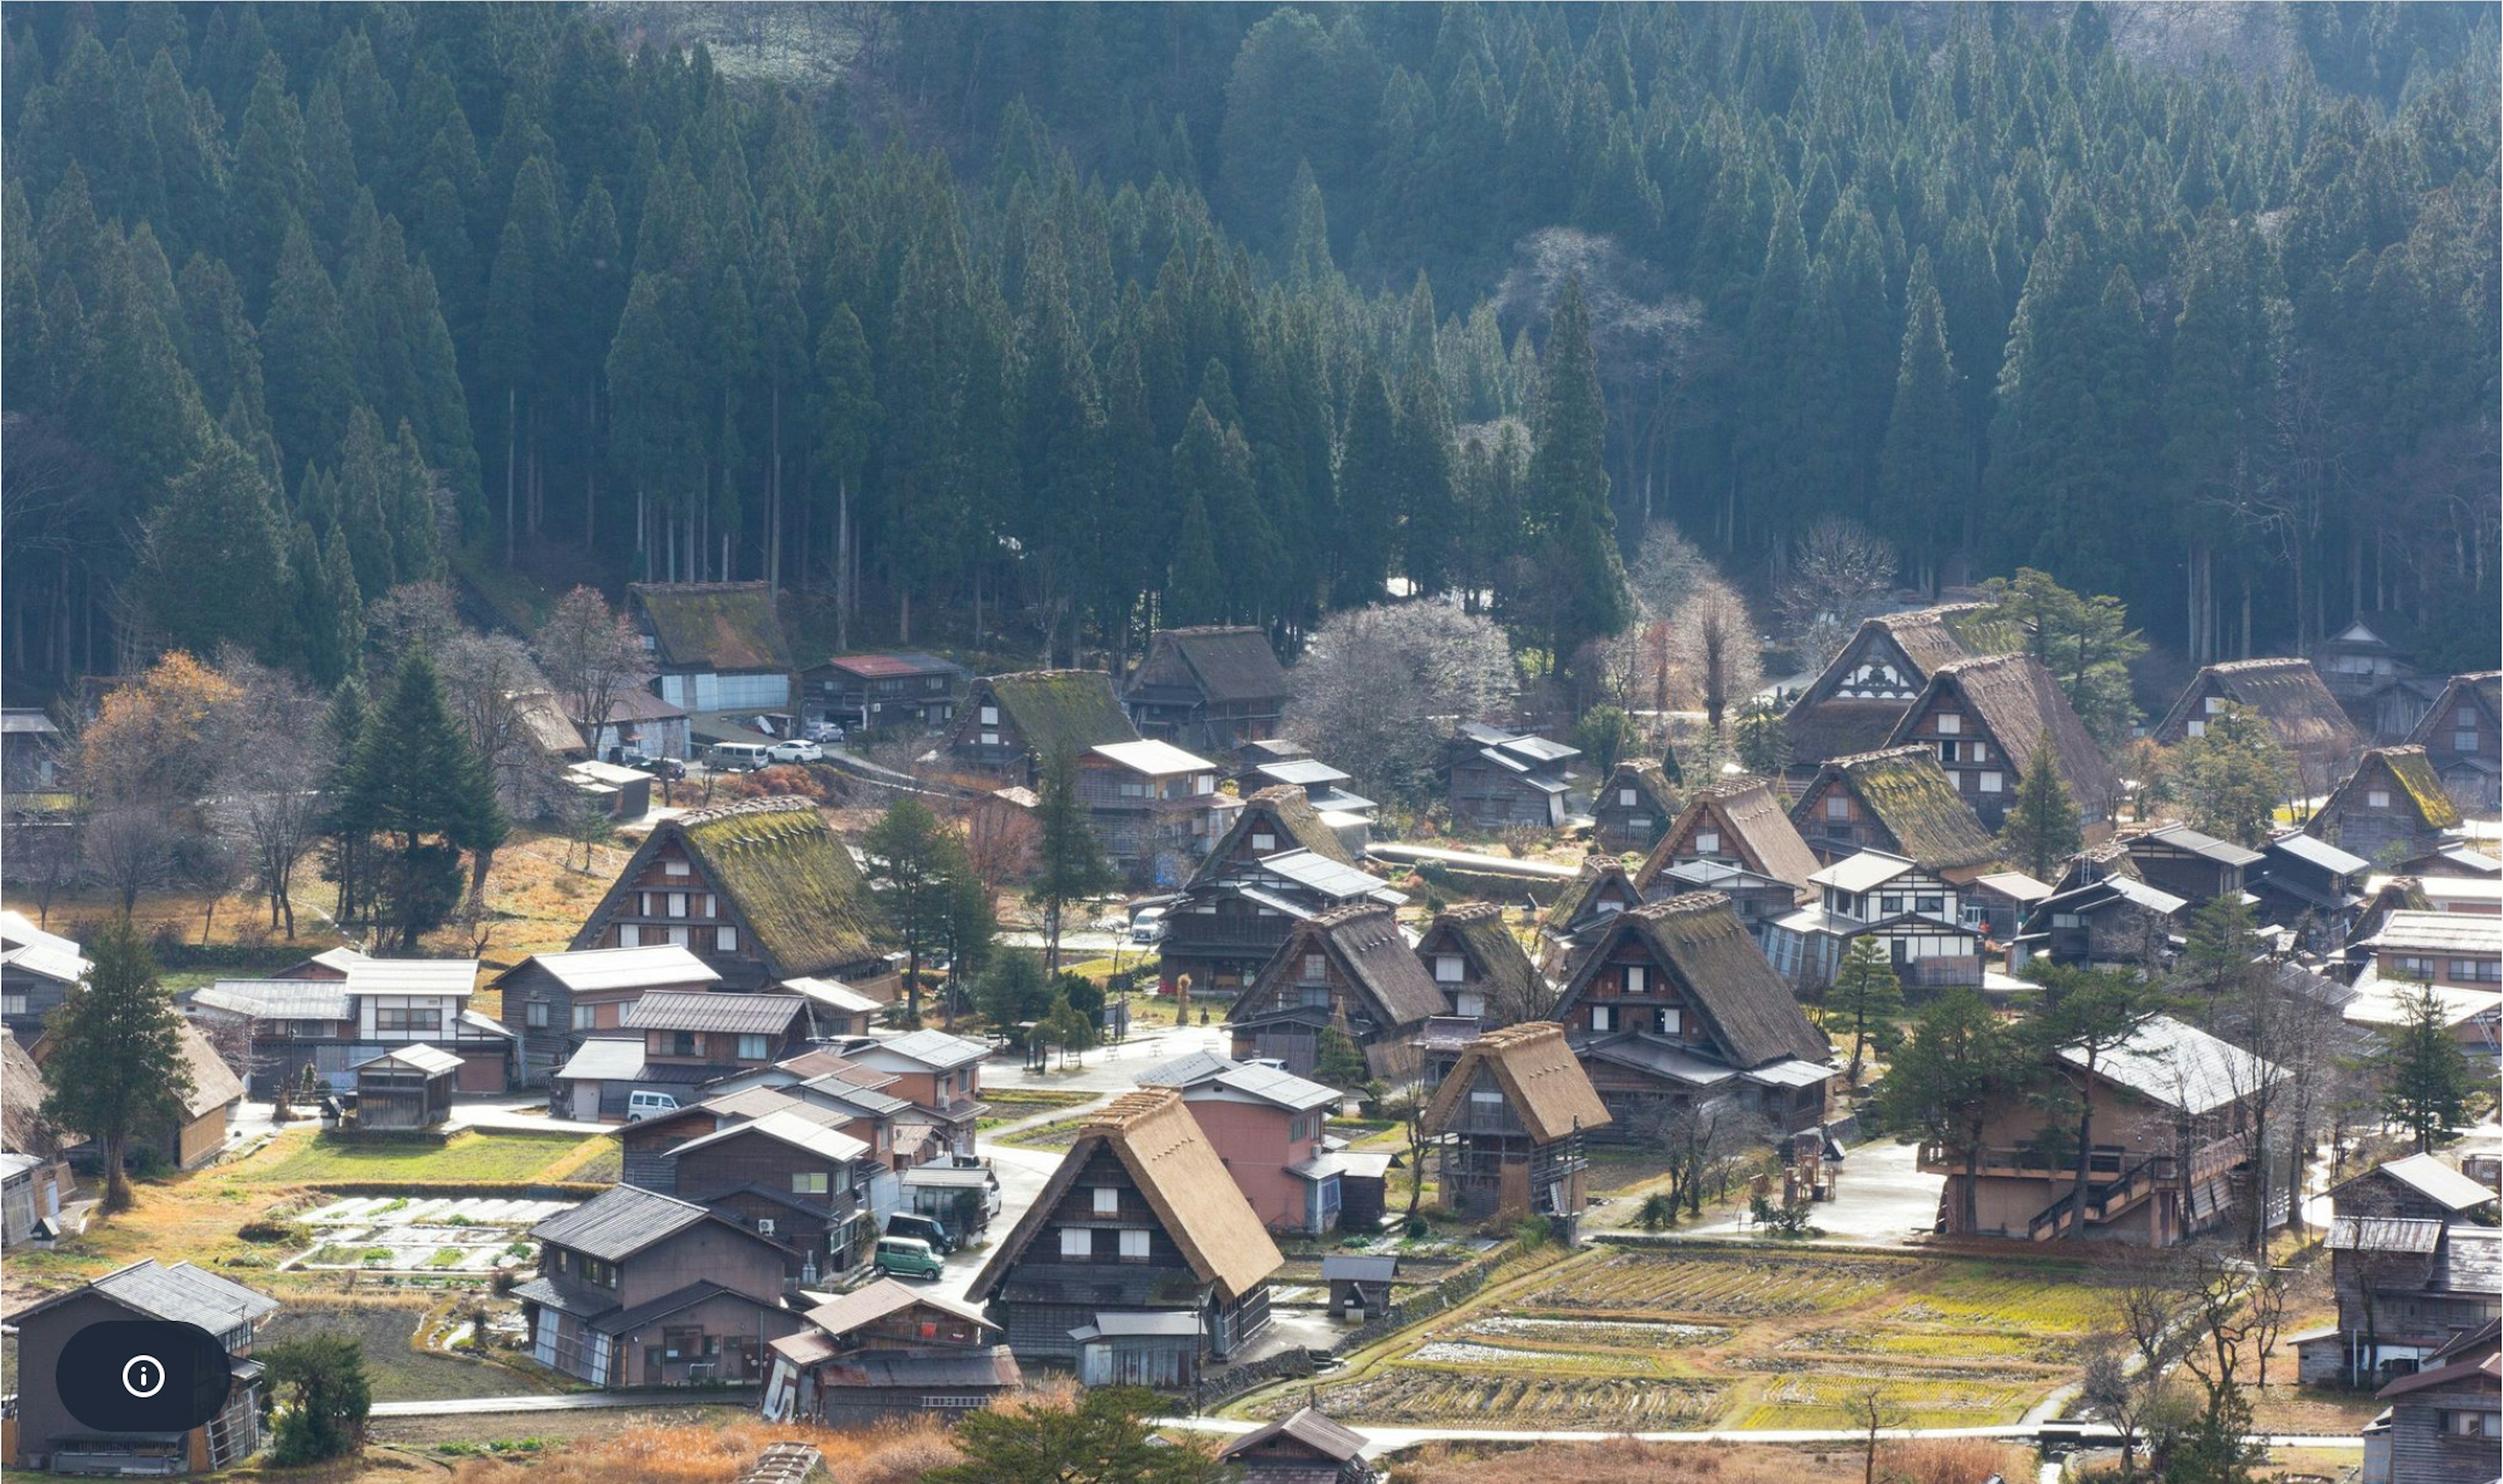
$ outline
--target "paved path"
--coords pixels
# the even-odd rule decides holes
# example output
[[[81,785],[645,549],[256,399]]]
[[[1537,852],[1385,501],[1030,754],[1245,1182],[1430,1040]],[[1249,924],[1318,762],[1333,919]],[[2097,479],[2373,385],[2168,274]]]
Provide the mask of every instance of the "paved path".
[[[1496,1429],[1378,1427],[1355,1425],[1351,1429],[1368,1441],[1367,1454],[1391,1453],[1434,1441],[1475,1441],[1503,1443],[1576,1442],[1594,1443],[1629,1437],[1643,1442],[1732,1442],[1777,1444],[1858,1443],[1869,1435],[1861,1430],[1727,1430],[1693,1432],[1525,1431]],[[2004,1426],[1881,1430],[1878,1436],[1887,1440],[1992,1438],[2035,1442],[2045,1430],[2040,1424],[2020,1423]],[[1246,1433],[1261,1424],[1248,1420],[1196,1416],[1153,1419],[1153,1427],[1229,1434]],[[2361,1437],[2350,1435],[2254,1435],[2251,1440],[2272,1447],[2362,1448]],[[2100,1424],[2056,1424],[2049,1429],[2059,1439],[2098,1443],[2117,1440],[2116,1431]]]
[[[1058,1053],[1053,1053],[1054,1070],[1037,1073],[1012,1054],[984,1061],[980,1081],[986,1088],[1025,1087],[1107,1093],[1133,1089],[1138,1073],[1192,1051],[1207,1050],[1222,1053],[1228,1049],[1224,1027],[1213,1023],[1206,1026],[1136,1026],[1127,1040],[1083,1053],[1083,1065],[1058,1071]]]
[[[446,1122],[447,1132],[466,1129],[540,1133],[602,1134],[615,1132],[624,1125],[556,1119],[547,1115],[545,1094],[536,1097],[490,1102],[463,1102],[455,1100]]]
[[[597,1392],[456,1398],[374,1403],[370,1414],[375,1417],[427,1417],[502,1413],[537,1413],[634,1407],[725,1404],[752,1408],[759,1403],[759,1392],[752,1387],[689,1392],[680,1390]]]
[[[1814,1241],[1863,1246],[1903,1247],[1930,1240],[1945,1177],[1920,1172],[1916,1146],[1882,1139],[1851,1148],[1839,1168],[1834,1201],[1815,1206],[1810,1219],[1821,1234]],[[1669,1229],[1663,1236],[1716,1240],[1760,1235],[1742,1200],[1702,1223]]]

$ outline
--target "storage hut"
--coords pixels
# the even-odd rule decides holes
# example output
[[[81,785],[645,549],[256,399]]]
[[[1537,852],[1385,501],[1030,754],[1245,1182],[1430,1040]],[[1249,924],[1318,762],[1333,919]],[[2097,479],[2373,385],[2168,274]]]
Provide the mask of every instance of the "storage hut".
[[[434,1126],[447,1119],[462,1058],[422,1043],[396,1048],[358,1062],[353,1069],[357,1098],[354,1126],[364,1132],[416,1130]]]

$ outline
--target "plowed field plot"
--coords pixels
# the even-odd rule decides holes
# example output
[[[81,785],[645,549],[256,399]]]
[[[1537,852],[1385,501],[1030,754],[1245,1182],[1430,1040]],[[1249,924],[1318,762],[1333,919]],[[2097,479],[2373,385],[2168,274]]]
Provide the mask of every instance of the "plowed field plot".
[[[2076,1267],[2061,1263],[1684,1248],[1671,1251],[1601,1250],[1429,1323],[1323,1393],[1323,1404],[1348,1422],[1544,1429],[1848,1428],[1850,1406],[1871,1390],[1911,1426],[1961,1426],[2011,1421],[2072,1376],[2074,1340],[2092,1323],[2100,1300]],[[1306,1395],[1301,1387],[1274,1401],[1287,1409]]]
[[[1725,1409],[1725,1387],[1710,1381],[1500,1375],[1400,1366],[1362,1381],[1320,1388],[1320,1406],[1330,1415],[1379,1424],[1425,1425],[1469,1419],[1479,1426],[1563,1430],[1669,1431],[1703,1427]],[[1310,1389],[1300,1386],[1259,1410],[1262,1416],[1282,1416],[1304,1404]]]

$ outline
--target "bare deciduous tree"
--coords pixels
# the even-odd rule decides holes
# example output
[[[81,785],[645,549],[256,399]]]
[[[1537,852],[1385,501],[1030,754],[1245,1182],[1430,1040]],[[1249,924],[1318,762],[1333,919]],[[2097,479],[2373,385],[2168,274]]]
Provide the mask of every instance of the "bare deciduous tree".
[[[655,670],[634,625],[622,614],[611,610],[600,593],[590,587],[576,587],[564,598],[533,638],[533,651],[539,668],[557,695],[567,717],[583,725],[587,742],[596,748],[627,694],[647,684]]]
[[[1766,1119],[1723,1097],[1699,1103],[1687,1101],[1665,1104],[1642,1117],[1636,1127],[1640,1138],[1666,1156],[1667,1192],[1672,1206],[1683,1202],[1690,1215],[1699,1215],[1704,1188],[1716,1173],[1726,1178],[1730,1165],[1771,1142],[1773,1130]]]
[[[1893,545],[1856,522],[1836,515],[1815,520],[1793,548],[1789,572],[1774,595],[1783,636],[1804,668],[1820,668],[1831,660],[1866,617],[1874,612],[1894,584],[1899,557]]]
[[[1698,582],[1694,593],[1668,625],[1674,650],[1673,671],[1683,677],[1685,695],[1699,703],[1711,733],[1722,735],[1728,710],[1763,686],[1760,637],[1744,600],[1727,583],[1714,576]]]
[[[81,868],[78,826],[72,819],[52,811],[28,808],[13,801],[5,815],[5,834],[0,836],[0,859],[7,863],[8,880],[38,907],[38,926],[48,926],[50,906],[58,893],[78,880]]]
[[[177,866],[176,851],[182,834],[160,811],[144,805],[128,805],[102,810],[88,816],[82,830],[82,851],[89,879],[116,893],[125,915],[134,910],[138,896],[161,886],[173,878]]]
[[[531,818],[551,807],[552,772],[538,751],[519,703],[521,696],[547,690],[547,683],[524,643],[509,636],[463,631],[458,631],[433,651],[447,704],[466,726],[479,756],[494,779],[499,805],[514,818]]]
[[[324,702],[292,677],[239,659],[221,669],[236,684],[241,697],[216,731],[215,826],[235,844],[269,910],[269,928],[296,936],[291,889],[294,870],[320,838],[326,805],[320,788],[329,770],[330,735],[323,723]]]
[[[1457,604],[1440,600],[1380,604],[1335,614],[1314,633],[1303,660],[1294,670],[1286,718],[1286,734],[1354,775],[1358,785],[1372,796],[1413,803],[1425,795],[1444,742],[1457,723],[1490,719],[1506,711],[1517,691],[1517,675],[1505,633],[1490,619],[1466,613]]]

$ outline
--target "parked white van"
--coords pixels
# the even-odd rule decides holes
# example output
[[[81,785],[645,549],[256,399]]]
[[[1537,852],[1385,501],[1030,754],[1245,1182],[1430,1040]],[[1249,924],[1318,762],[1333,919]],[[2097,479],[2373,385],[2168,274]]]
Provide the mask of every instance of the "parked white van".
[[[670,1093],[648,1090],[636,1090],[630,1093],[627,1120],[630,1123],[678,1111],[680,1107],[678,1099]]]
[[[721,742],[710,745],[708,763],[716,772],[733,773],[758,771],[770,765],[770,749],[767,744],[746,742]]]

